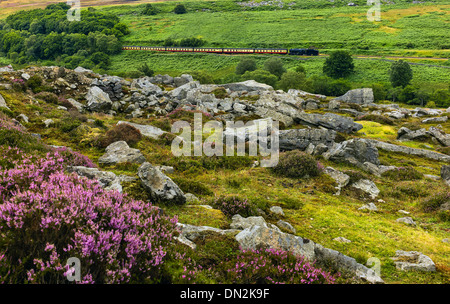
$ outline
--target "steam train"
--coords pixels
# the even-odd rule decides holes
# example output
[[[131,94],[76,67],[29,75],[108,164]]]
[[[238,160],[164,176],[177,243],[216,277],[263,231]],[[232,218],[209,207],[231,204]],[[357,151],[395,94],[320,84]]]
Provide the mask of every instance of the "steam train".
[[[278,49],[263,49],[241,48],[208,48],[186,47],[158,47],[136,46],[123,46],[122,50],[130,50],[153,51],[178,52],[196,52],[209,53],[232,54],[268,54],[291,55],[295,55],[318,56],[320,51],[312,48]]]

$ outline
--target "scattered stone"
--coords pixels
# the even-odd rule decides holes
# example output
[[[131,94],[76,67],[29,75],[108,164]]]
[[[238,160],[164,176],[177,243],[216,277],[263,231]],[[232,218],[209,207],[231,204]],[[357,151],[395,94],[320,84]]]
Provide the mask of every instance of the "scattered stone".
[[[277,206],[272,206],[270,209],[271,212],[278,215],[283,216],[285,215],[281,207]]]
[[[324,158],[336,162],[342,162],[351,164],[361,168],[365,168],[364,162],[368,162],[376,165],[380,164],[378,157],[378,151],[374,144],[367,139],[355,138],[350,140],[339,143],[335,143],[328,151],[323,154]]]
[[[429,118],[422,120],[422,123],[440,123],[447,122],[448,118],[447,116],[443,116],[441,117],[435,117]]]
[[[331,167],[327,167],[324,169],[324,173],[330,176],[331,178],[335,180],[338,185],[337,190],[339,191],[335,194],[337,195],[340,195],[340,190],[346,186],[349,182],[351,177]]]
[[[80,112],[83,112],[84,108],[84,105],[80,103],[74,99],[73,98],[69,98],[67,99],[70,104]]]
[[[143,154],[138,149],[130,148],[125,141],[118,141],[109,145],[106,149],[106,153],[98,159],[98,163],[109,165],[120,163],[136,163],[140,164],[145,162],[146,160]]]
[[[197,198],[194,194],[188,193],[185,194],[186,199],[186,203],[190,203],[199,202],[198,196]]]
[[[280,219],[277,223],[278,227],[287,231],[292,234],[296,234],[296,229],[289,223],[285,221],[281,220]]]
[[[443,241],[441,242],[450,243],[450,238],[446,238],[441,240]]]
[[[430,133],[425,129],[423,128],[415,131],[411,131],[411,130],[405,127],[403,127],[398,130],[397,136],[397,140],[402,141],[425,141],[431,137]]]
[[[446,134],[443,130],[433,126],[429,128],[428,133],[436,139],[439,143],[445,147],[449,147],[450,145],[450,134]]]
[[[436,270],[435,263],[431,259],[431,258],[419,252],[415,251],[407,251],[397,250],[396,255],[392,258],[397,269],[404,271],[416,271],[435,272]]]
[[[359,208],[358,209],[358,210],[362,210],[375,211],[375,212],[379,210],[378,209],[375,204],[371,203],[369,203]]]
[[[69,173],[73,172],[80,176],[83,176],[90,179],[94,179],[98,181],[101,186],[107,190],[116,190],[122,193],[122,187],[119,178],[112,172],[106,171],[102,171],[97,168],[90,168],[82,166],[70,166],[66,168]]]
[[[364,127],[360,124],[354,122],[352,118],[342,116],[337,114],[331,113],[319,114],[301,113],[301,112],[296,114],[293,118],[301,124],[313,127],[322,127],[340,132],[347,133],[353,133],[359,131]]]
[[[44,121],[42,122],[44,123],[46,128],[48,128],[55,123],[54,122],[52,119],[47,119]]]
[[[180,188],[168,177],[149,163],[145,162],[139,167],[138,171],[138,175],[144,188],[145,188],[153,199],[158,202],[167,202],[176,204],[180,205],[185,204],[186,198],[184,194]]]
[[[87,104],[87,109],[94,112],[105,112],[111,109],[112,103],[112,102],[108,94],[106,93],[98,87],[94,86],[89,89],[89,90],[86,96]]]
[[[351,243],[351,241],[343,237],[336,237],[338,238],[334,238],[333,240],[341,243]]]
[[[159,138],[162,134],[167,133],[159,128],[149,125],[143,125],[129,122],[125,121],[120,121],[116,124],[118,125],[123,124],[127,124],[132,126],[138,129],[144,137],[145,136],[150,137],[155,139]]]
[[[29,121],[28,117],[24,114],[19,114],[17,117],[17,119],[21,120],[26,123],[30,122]]]
[[[416,224],[411,217],[402,217],[404,218],[400,218],[396,220],[397,222],[402,223],[409,225],[416,226]]]
[[[362,179],[356,182],[351,185],[353,187],[361,190],[370,195],[371,198],[374,199],[377,197],[380,191],[372,180]]]
[[[5,100],[1,94],[0,95],[0,108],[5,108],[9,110],[11,109],[7,106],[7,105]]]
[[[406,215],[410,214],[411,213],[404,210],[398,210],[398,212]]]

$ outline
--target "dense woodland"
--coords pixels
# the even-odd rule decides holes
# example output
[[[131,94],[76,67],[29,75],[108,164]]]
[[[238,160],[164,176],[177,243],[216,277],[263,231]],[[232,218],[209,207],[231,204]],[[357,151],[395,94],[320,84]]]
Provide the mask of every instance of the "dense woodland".
[[[100,13],[91,8],[81,12],[81,22],[71,22],[67,20],[68,5],[63,3],[50,5],[46,8],[27,11],[21,11],[7,17],[5,21],[0,21],[0,52],[12,59],[16,63],[21,64],[38,60],[60,60],[67,68],[75,68],[79,65],[89,68],[105,68],[110,64],[109,55],[116,54],[121,51],[121,45],[120,38],[129,33],[128,27],[122,23],[116,15]]]

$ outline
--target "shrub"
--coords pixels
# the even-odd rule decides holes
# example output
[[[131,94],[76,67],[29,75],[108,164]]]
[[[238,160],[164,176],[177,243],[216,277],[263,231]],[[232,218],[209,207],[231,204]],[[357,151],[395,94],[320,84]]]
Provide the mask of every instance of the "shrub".
[[[244,58],[246,57],[242,58],[236,67],[236,74],[241,75],[248,71],[255,71],[257,68],[255,60],[251,58]]]
[[[177,4],[174,9],[174,13],[177,14],[183,14],[187,13],[187,11],[184,5],[180,4]]]
[[[43,81],[41,77],[37,75],[35,75],[31,77],[26,81],[26,85],[34,92],[36,92],[35,90],[39,87],[41,86]]]
[[[386,116],[373,114],[365,114],[354,119],[357,121],[373,121],[382,124],[390,125],[394,125],[394,121]]]
[[[273,57],[264,62],[264,69],[271,73],[271,74],[276,75],[279,79],[286,71],[286,70],[283,65],[283,63],[280,58]]]
[[[382,176],[390,179],[396,181],[415,180],[422,179],[423,175],[412,167],[399,167],[395,169],[387,171],[382,174]]]
[[[273,87],[276,85],[278,79],[276,75],[274,75],[269,72],[265,70],[257,69],[258,70],[251,71],[247,71],[242,75],[242,79],[245,80],[254,80],[260,83],[268,84],[269,85]]]
[[[323,68],[323,72],[328,76],[334,78],[342,78],[348,76],[354,72],[354,66],[353,59],[349,53],[345,51],[336,51],[331,53],[329,57],[325,61]]]
[[[160,269],[165,260],[166,250],[175,232],[176,220],[160,215],[159,209],[148,203],[133,200],[116,191],[104,191],[98,182],[74,174],[68,175],[63,173],[64,161],[57,152],[50,153],[44,158],[33,159],[29,156],[22,154],[24,159],[16,161],[14,169],[0,170],[0,187],[4,201],[0,208],[0,225],[2,229],[2,241],[0,245],[0,281],[4,283],[61,283],[72,270],[65,264],[69,257],[78,257],[81,261],[82,279],[81,283],[145,283],[157,282],[160,277]]]
[[[212,204],[213,207],[222,211],[227,217],[231,217],[238,214],[244,217],[252,216],[256,213],[255,206],[248,201],[247,199],[243,199],[239,197],[235,196],[222,196],[215,199]]]
[[[411,68],[409,64],[402,60],[400,60],[396,62],[393,62],[389,71],[390,79],[390,81],[393,87],[397,87],[400,86],[404,87],[408,85],[412,79],[413,77],[413,73]]]
[[[292,71],[288,71],[281,76],[281,79],[278,84],[281,89],[287,92],[290,89],[305,89],[305,85],[306,79],[305,74]]]
[[[130,146],[135,146],[142,138],[141,132],[133,126],[126,124],[120,124],[113,127],[112,129],[108,130],[101,140],[99,141],[100,147],[104,148],[115,142],[120,141],[125,141]]]
[[[45,102],[54,104],[58,104],[58,97],[56,94],[49,92],[41,92],[37,94],[36,93],[35,97],[45,101]]]
[[[303,257],[297,256],[290,252],[274,249],[261,249],[259,250],[243,250],[236,258],[223,261],[215,268],[216,276],[219,283],[238,284],[333,284],[336,278],[327,272],[315,267],[313,263],[307,262]]]
[[[138,70],[144,74],[145,76],[152,77],[154,75],[154,71],[151,69],[150,68],[147,63],[145,63],[139,67]]]
[[[423,201],[420,203],[422,209],[426,212],[431,212],[439,210],[439,209],[443,204],[448,203],[450,202],[450,192],[448,191],[441,191],[443,192],[436,193],[428,197]]]
[[[281,153],[280,155],[278,164],[270,169],[277,175],[292,178],[305,178],[318,176],[321,172],[318,162],[310,155],[306,153],[302,152],[298,150],[288,151],[290,152]]]

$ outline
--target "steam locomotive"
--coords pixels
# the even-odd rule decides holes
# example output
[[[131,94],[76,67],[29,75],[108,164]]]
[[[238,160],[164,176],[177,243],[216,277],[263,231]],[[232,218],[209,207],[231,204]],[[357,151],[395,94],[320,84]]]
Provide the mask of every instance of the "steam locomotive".
[[[208,48],[186,47],[158,47],[136,46],[123,46],[122,50],[130,50],[153,51],[178,52],[196,52],[209,53],[232,54],[268,54],[291,55],[295,55],[318,56],[320,51],[312,48],[278,49],[263,49],[241,48]]]

